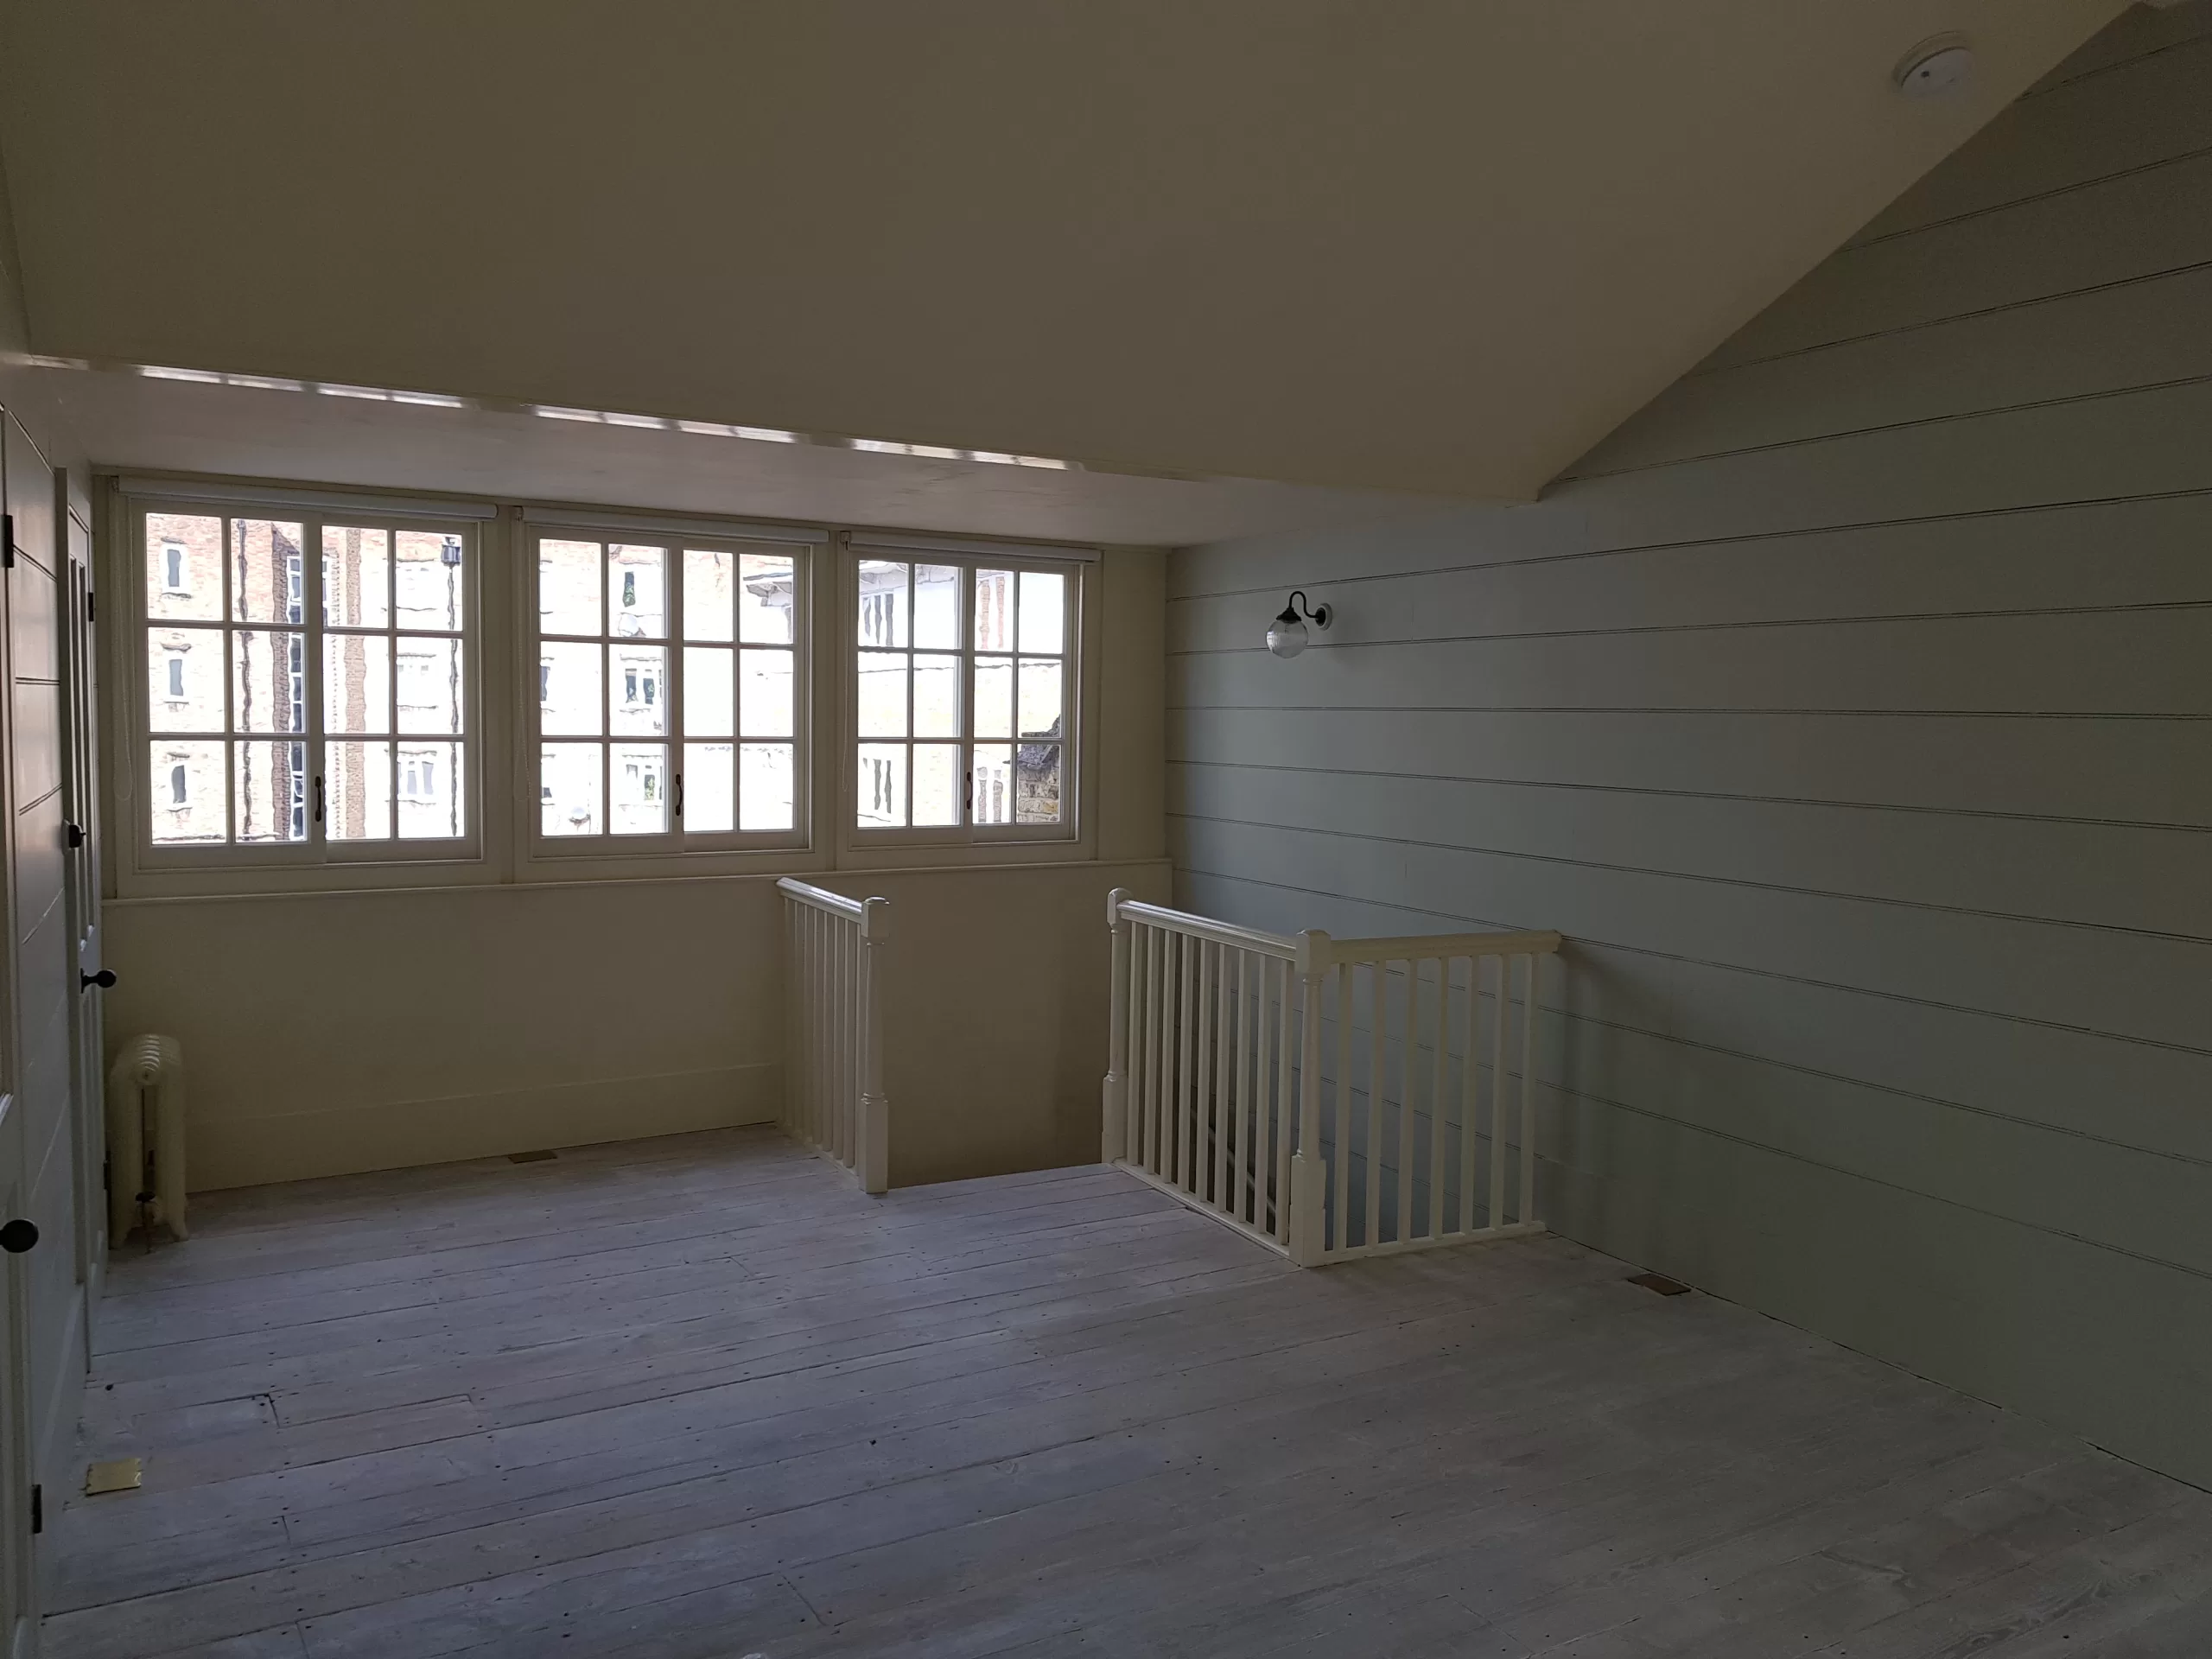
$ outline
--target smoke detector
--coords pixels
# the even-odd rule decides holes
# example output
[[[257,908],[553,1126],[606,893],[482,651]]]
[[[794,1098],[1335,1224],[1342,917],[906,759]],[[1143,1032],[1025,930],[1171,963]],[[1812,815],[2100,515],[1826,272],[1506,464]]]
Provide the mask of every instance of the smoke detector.
[[[1947,35],[1933,37],[1914,47],[1899,62],[1894,72],[1894,83],[1903,94],[1919,99],[1946,96],[1964,84],[1970,76],[1974,60],[1971,48],[1964,35]]]

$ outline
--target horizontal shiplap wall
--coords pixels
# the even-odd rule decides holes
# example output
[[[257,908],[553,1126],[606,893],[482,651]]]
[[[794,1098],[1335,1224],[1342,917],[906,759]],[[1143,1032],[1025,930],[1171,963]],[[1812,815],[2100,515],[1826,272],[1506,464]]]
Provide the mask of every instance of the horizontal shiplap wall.
[[[2212,3],[2129,13],[1530,506],[1187,550],[1171,569],[1171,803],[1181,901],[1249,924],[1374,934],[1492,925],[1560,928],[1572,941],[1538,1025],[1548,1217],[1573,1235],[2211,1484],[2212,1480]],[[1325,644],[1286,664],[1257,648],[1266,619],[1294,585],[1340,607]]]

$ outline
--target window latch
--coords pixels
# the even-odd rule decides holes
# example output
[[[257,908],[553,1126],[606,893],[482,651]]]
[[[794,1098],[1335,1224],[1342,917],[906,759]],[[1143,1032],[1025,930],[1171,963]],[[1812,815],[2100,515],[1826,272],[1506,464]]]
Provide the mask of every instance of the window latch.
[[[683,809],[683,776],[680,772],[674,775],[673,815],[680,820]]]
[[[320,825],[324,820],[324,777],[317,773],[315,777],[315,798],[314,821]]]

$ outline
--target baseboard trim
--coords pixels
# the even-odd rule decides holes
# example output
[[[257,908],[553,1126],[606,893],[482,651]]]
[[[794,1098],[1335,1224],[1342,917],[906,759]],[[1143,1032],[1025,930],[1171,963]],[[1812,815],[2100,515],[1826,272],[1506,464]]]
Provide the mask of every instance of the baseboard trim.
[[[283,1116],[193,1121],[188,1132],[190,1187],[199,1191],[458,1161],[515,1152],[599,1143],[774,1121],[781,1096],[781,1065],[764,1065],[556,1084],[473,1095],[360,1104]]]

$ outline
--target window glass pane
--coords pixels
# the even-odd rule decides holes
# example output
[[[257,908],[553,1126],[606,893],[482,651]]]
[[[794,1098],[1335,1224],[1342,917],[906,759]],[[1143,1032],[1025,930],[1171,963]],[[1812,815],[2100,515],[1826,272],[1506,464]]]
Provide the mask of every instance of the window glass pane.
[[[734,829],[734,745],[728,743],[687,743],[683,751],[683,828],[692,833],[727,832]],[[691,682],[687,678],[687,696]]]
[[[908,644],[908,607],[910,567],[903,563],[862,558],[859,563],[859,596],[858,643],[863,646],[903,647]]]
[[[741,588],[739,597],[740,636],[745,642],[788,645],[795,641],[796,577],[794,559],[790,556],[747,553],[741,556]]]
[[[539,542],[539,607],[542,633],[600,635],[601,551],[599,543],[544,539]]]
[[[541,733],[550,735],[596,735],[601,731],[601,671],[603,648],[594,645],[547,641],[540,646],[539,691]]]
[[[297,842],[308,839],[308,785],[305,743],[288,741],[238,742],[232,745],[233,838],[241,843]]]
[[[670,797],[666,746],[655,744],[617,743],[612,746],[610,772],[612,833],[639,834],[665,832],[670,825]]]
[[[734,654],[729,649],[709,647],[687,647],[683,653],[683,725],[685,735],[728,737],[735,734],[734,715]]]
[[[401,531],[396,539],[397,623],[399,627],[457,632],[464,626],[464,543],[458,534]]]
[[[1020,574],[1019,618],[1020,648],[1023,652],[1058,653],[1065,650],[1064,602],[1066,577],[1056,573],[1026,571]]]
[[[795,760],[792,745],[748,743],[740,747],[740,785],[741,828],[747,830],[789,830],[795,828]]]
[[[1015,821],[1023,823],[1051,823],[1061,821],[1062,779],[1064,745],[1055,744],[1022,744],[1016,752]]]
[[[463,799],[460,771],[461,745],[451,743],[402,743],[397,759],[399,834],[403,839],[453,839],[464,835]]]
[[[664,648],[620,644],[607,647],[610,658],[609,712],[613,732],[626,734],[659,734],[666,732],[667,653]]]
[[[155,627],[147,632],[149,730],[219,733],[226,729],[222,672],[223,635],[219,630]]]
[[[456,639],[402,635],[397,640],[398,725],[400,732],[458,735],[463,731],[463,643]]]
[[[1013,613],[1014,575],[1007,571],[980,570],[976,573],[974,647],[978,651],[1011,652],[1014,642]]]
[[[906,732],[908,678],[907,658],[904,654],[863,652],[858,659],[857,698],[858,733],[862,736],[900,736]]]
[[[727,641],[732,640],[735,599],[737,554],[720,550],[687,550],[683,552],[683,634],[686,640]]]
[[[972,786],[973,795],[973,821],[979,824],[999,824],[1011,822],[1014,791],[1011,746],[1003,744],[977,745],[974,751]]]
[[[861,826],[903,826],[906,823],[906,749],[903,744],[861,744],[858,746],[856,817]]]
[[[259,622],[300,622],[304,620],[302,531],[299,523],[252,519],[232,519],[228,569],[231,588],[231,613],[234,620]]]
[[[955,737],[960,735],[960,659],[956,656],[918,655],[914,659],[914,725],[916,736]]]
[[[325,622],[335,626],[384,628],[389,625],[391,608],[391,567],[389,531],[380,529],[326,525],[323,530],[323,613]]]
[[[788,650],[746,649],[741,654],[743,679],[741,708],[744,734],[748,736],[782,737],[793,735],[793,654]]]
[[[1046,660],[1023,659],[1019,669],[1019,734],[1027,737],[1061,736],[1063,674],[1060,658]]]
[[[918,744],[914,747],[912,766],[913,824],[928,826],[955,825],[960,822],[961,747],[957,744]]]
[[[325,747],[327,785],[326,835],[333,842],[390,839],[392,835],[392,755],[389,741],[327,743]]]
[[[976,707],[973,731],[976,735],[984,737],[1005,737],[1013,735],[1014,665],[1009,659],[987,659],[977,662],[975,674]]]
[[[225,540],[223,519],[218,516],[148,513],[145,521],[147,616],[149,620],[193,619],[215,621],[221,618]]]
[[[322,665],[325,732],[381,734],[391,731],[391,640],[387,635],[325,635]]]
[[[665,550],[657,547],[616,544],[608,550],[607,590],[610,634],[623,638],[661,639],[666,636]]]
[[[952,566],[921,565],[916,569],[914,596],[914,635],[917,646],[945,650],[958,648],[960,631],[960,568]]]
[[[232,663],[232,728],[235,732],[295,733],[305,730],[305,636],[300,632],[239,630],[231,634]]]
[[[224,743],[218,741],[181,741],[171,740],[151,743],[149,800],[152,841],[157,843],[222,842],[227,836],[226,789]]]
[[[545,836],[598,835],[601,830],[601,772],[603,751],[597,743],[549,743],[541,746],[541,829]]]

